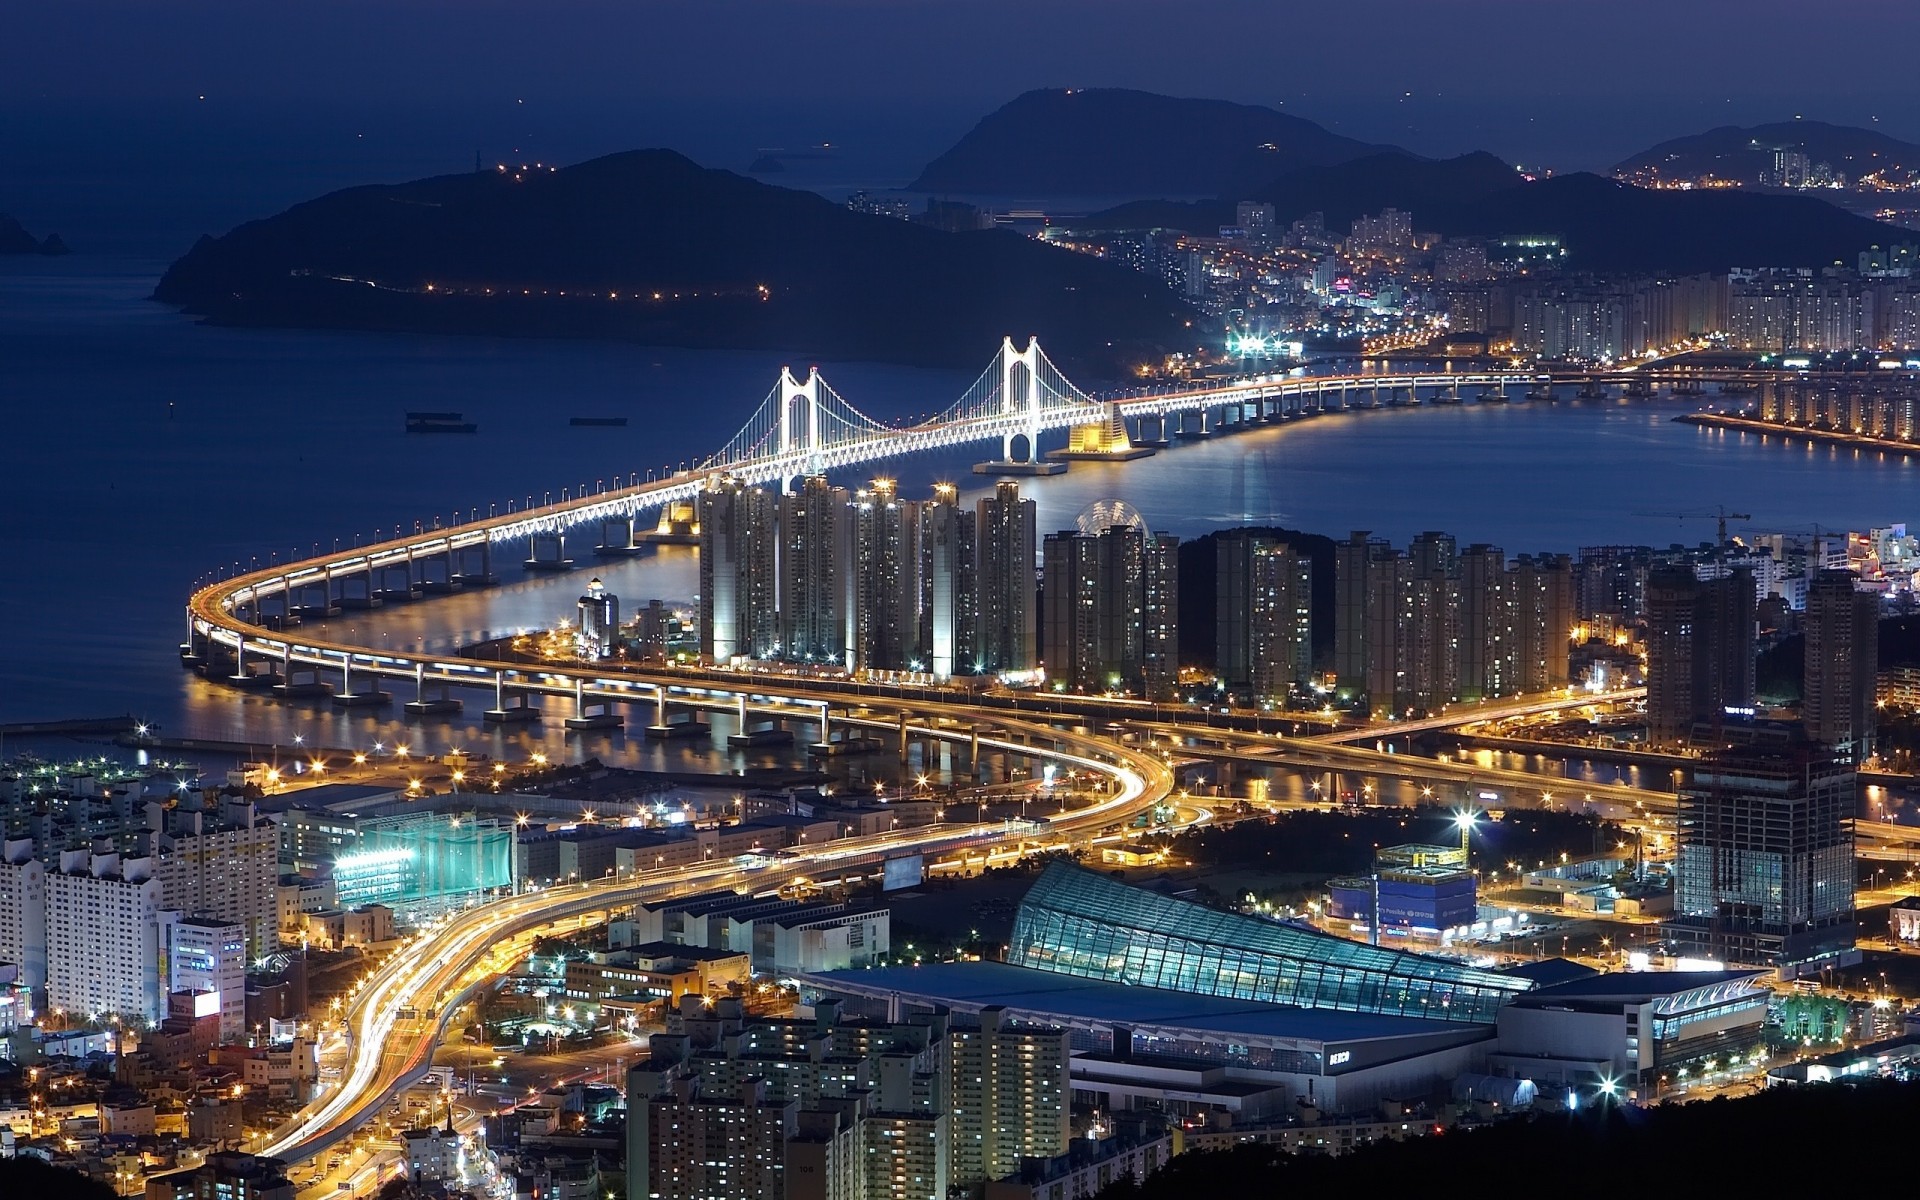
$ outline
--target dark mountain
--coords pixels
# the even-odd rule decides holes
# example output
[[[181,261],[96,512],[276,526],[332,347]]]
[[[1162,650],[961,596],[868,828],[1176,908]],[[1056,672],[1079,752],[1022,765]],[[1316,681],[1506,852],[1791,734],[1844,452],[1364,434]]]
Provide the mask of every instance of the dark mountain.
[[[1729,191],[1664,191],[1639,188],[1582,172],[1517,186],[1473,203],[1437,206],[1431,213],[1415,212],[1417,226],[1452,236],[1540,233],[1560,235],[1567,249],[1570,269],[1605,272],[1696,273],[1746,266],[1816,267],[1853,259],[1862,248],[1909,239],[1912,233],[1843,211],[1817,198]]]
[[[1827,162],[1853,179],[1890,167],[1904,174],[1920,172],[1920,146],[1870,129],[1799,120],[1748,127],[1726,126],[1664,142],[1626,159],[1613,169],[1619,174],[1651,170],[1674,178],[1698,178],[1709,175],[1754,184],[1762,170],[1771,168],[1775,148],[1804,151],[1811,163]]]
[[[0,254],[30,254],[59,255],[69,253],[68,248],[58,234],[49,234],[45,239],[36,239],[14,218],[5,214],[0,214]]]
[[[1478,154],[1436,162],[1384,154],[1282,178],[1257,194],[1275,204],[1277,221],[1286,222],[1313,210],[1325,211],[1330,228],[1341,228],[1355,217],[1391,206],[1413,213],[1417,228],[1446,235],[1557,234],[1564,239],[1571,269],[1604,272],[1692,273],[1741,266],[1821,266],[1852,259],[1861,248],[1911,239],[1912,233],[1843,211],[1816,197],[1726,190],[1652,190],[1584,173],[1525,183],[1492,155]],[[1221,200],[1188,204],[1149,201],[1125,205],[1088,217],[1087,227],[1098,229],[1175,228],[1204,233],[1232,220],[1232,203]]]
[[[1287,174],[1246,195],[1199,202],[1137,201],[1091,216],[1085,224],[1095,229],[1178,228],[1199,232],[1233,222],[1236,199],[1254,199],[1273,203],[1277,220],[1284,224],[1315,210],[1323,212],[1331,226],[1344,226],[1356,217],[1392,207],[1421,214],[1439,205],[1453,206],[1483,200],[1522,182],[1515,169],[1489,153],[1480,152],[1443,160],[1425,160],[1395,151],[1370,155],[1326,167]]]
[[[489,172],[343,190],[200,242],[165,273],[153,297],[224,323],[617,338],[669,345],[794,350],[817,356],[968,365],[984,360],[1004,334],[1038,334],[1053,354],[1099,367],[1183,345],[1191,313],[1158,284],[1118,266],[996,230],[956,234],[847,210],[810,193],[783,189],[698,165],[668,150],[621,153],[551,172]]]
[[[1155,197],[1215,195],[1237,198],[1287,172],[1333,164],[1388,149],[1335,134],[1311,121],[1266,108],[1212,100],[1177,98],[1124,89],[1044,89],[1025,93],[980,121],[966,136],[927,166],[907,190],[981,195]]]

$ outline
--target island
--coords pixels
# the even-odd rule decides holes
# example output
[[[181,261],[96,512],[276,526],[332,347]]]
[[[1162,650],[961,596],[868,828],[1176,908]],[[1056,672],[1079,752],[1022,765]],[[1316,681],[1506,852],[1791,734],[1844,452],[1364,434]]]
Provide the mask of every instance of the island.
[[[661,345],[787,351],[804,356],[956,366],[977,366],[1005,336],[1038,336],[1056,358],[1084,372],[1114,374],[1196,344],[1195,313],[1159,281],[1001,229],[949,231],[852,210],[815,195],[700,166],[671,150],[622,152],[564,168],[509,167],[336,192],[199,242],[163,274],[152,296],[217,324],[611,338]]]

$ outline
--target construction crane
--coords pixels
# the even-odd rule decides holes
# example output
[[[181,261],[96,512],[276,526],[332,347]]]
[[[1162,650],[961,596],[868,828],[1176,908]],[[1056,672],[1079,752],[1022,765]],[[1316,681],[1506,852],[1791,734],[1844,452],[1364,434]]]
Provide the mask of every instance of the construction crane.
[[[1717,547],[1725,547],[1728,543],[1728,520],[1752,520],[1752,514],[1732,512],[1723,505],[1716,505],[1713,510],[1678,512],[1645,512],[1632,514],[1641,517],[1657,517],[1683,520],[1712,518],[1717,520]]]

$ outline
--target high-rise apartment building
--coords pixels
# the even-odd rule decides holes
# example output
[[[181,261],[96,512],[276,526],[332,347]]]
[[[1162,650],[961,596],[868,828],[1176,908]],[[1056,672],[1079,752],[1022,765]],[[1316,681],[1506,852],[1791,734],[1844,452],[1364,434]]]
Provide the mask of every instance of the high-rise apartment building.
[[[1066,1152],[1070,1139],[1070,1037],[1065,1029],[1016,1024],[998,1007],[988,1007],[980,1013],[978,1026],[952,1025],[948,1030],[950,1168],[953,1185],[968,1187],[1015,1174],[1024,1157],[1049,1158]]]
[[[1717,579],[1701,580],[1687,565],[1664,565],[1651,570],[1646,589],[1647,645],[1648,737],[1657,742],[1686,740],[1697,721],[1719,725],[1732,710],[1752,709],[1755,695],[1756,599],[1752,573],[1740,567]]]
[[[1177,658],[1177,539],[1132,525],[1116,525],[1092,535],[1071,529],[1047,536],[1044,543],[1045,641],[1048,676],[1078,691],[1102,691],[1115,688],[1138,689],[1155,696],[1173,685]]]
[[[1711,751],[1692,772],[1679,798],[1675,916],[1663,932],[1686,954],[1738,963],[1781,967],[1800,973],[1848,957],[1854,945],[1854,817],[1857,781],[1852,767],[1813,743],[1783,741],[1770,745],[1759,742]]]
[[[703,660],[724,663],[737,657],[758,658],[771,654],[777,641],[775,555],[775,508],[773,495],[732,476],[716,474],[699,496],[700,641]]]
[[[921,586],[919,649],[930,671],[939,679],[975,671],[979,664],[979,608],[977,514],[957,504],[957,488],[951,484],[936,484],[934,498],[923,505],[920,512]]]
[[[164,909],[237,923],[246,929],[247,952],[256,958],[271,953],[279,947],[278,924],[279,837],[276,825],[258,815],[251,803],[223,801],[218,810],[189,808],[170,810],[157,840],[159,853],[153,871],[161,886],[160,905]]]
[[[1380,681],[1370,669],[1376,622],[1369,619],[1373,599],[1381,589],[1374,575],[1383,572],[1389,575],[1384,590],[1389,597],[1397,591],[1396,557],[1389,543],[1364,531],[1354,531],[1346,542],[1338,543],[1335,550],[1335,620],[1334,625],[1335,673],[1338,687],[1351,694],[1368,694]],[[1387,633],[1393,631],[1391,612],[1381,620]],[[1390,668],[1387,677],[1390,686]]]
[[[1516,580],[1508,573],[1503,550],[1486,544],[1473,544],[1460,555],[1460,633],[1459,678],[1461,696],[1470,701],[1519,691]],[[1562,674],[1565,669],[1565,657],[1562,653]]]
[[[689,996],[653,1041],[651,1057],[628,1071],[628,1195],[631,1200],[788,1200],[945,1200],[955,1180],[950,1165],[954,1139],[950,1120],[949,1037],[946,1021],[842,1021],[834,1001],[822,1001],[811,1019],[751,1019],[736,999],[711,1005]],[[960,1093],[972,1104],[996,1103],[1002,1088],[1044,1098],[1065,1093],[1065,1057],[1055,1075],[1036,1067],[1022,1075],[1015,1064],[1044,1058],[1009,1046],[1005,1055],[976,1063],[984,1072]],[[1034,1043],[1044,1047],[1059,1030],[1035,1030]],[[1037,1145],[1052,1127],[1043,1122]]]
[[[1876,682],[1877,678],[1879,600],[1874,594],[1857,590],[1855,575],[1842,571],[1821,571],[1807,590],[1802,708],[1807,735],[1849,761],[1861,764],[1874,755],[1877,730]]]
[[[1216,538],[1215,667],[1227,687],[1259,697],[1285,696],[1292,687],[1307,683],[1312,673],[1312,565],[1309,557],[1271,538],[1236,531]]]
[[[852,500],[853,554],[843,568],[853,576],[853,633],[850,664],[854,669],[902,670],[923,665],[920,649],[921,557],[921,506],[901,498],[892,479],[875,479],[870,488],[856,493]]]
[[[1365,694],[1375,712],[1434,711],[1456,699],[1500,696],[1564,686],[1568,678],[1574,587],[1571,559],[1564,555],[1521,556],[1510,564],[1499,548],[1477,543],[1461,551],[1452,535],[1431,531],[1417,535],[1403,555],[1383,541],[1358,532],[1336,547],[1336,657],[1341,687]]]
[[[778,656],[797,662],[845,665],[850,655],[857,574],[853,568],[853,519],[846,490],[832,486],[824,476],[809,476],[791,493],[778,498]]]
[[[1574,622],[1572,560],[1565,554],[1520,555],[1514,562],[1510,574],[1514,607],[1514,640],[1517,671],[1515,691],[1522,693],[1541,692],[1564,687],[1569,681],[1569,648]]]
[[[34,855],[35,844],[31,838],[0,840],[0,961],[16,964],[20,971],[19,982],[29,989],[36,1002],[44,1001],[47,979],[46,868]]]
[[[115,1015],[154,1023],[166,1016],[160,971],[159,915],[163,910],[161,881],[155,877],[151,858],[124,859],[114,854],[94,855],[85,850],[63,851],[59,869],[46,874],[47,1006],[78,1016],[106,1018]]]
[[[1017,483],[1002,480],[991,497],[982,498],[976,506],[977,572],[978,668],[979,672],[1031,671],[1038,663],[1035,565],[1038,549],[1035,502],[1021,498]]]
[[[1397,711],[1436,711],[1458,695],[1458,545],[1451,535],[1430,531],[1417,535],[1409,545],[1399,596],[1397,673],[1399,684],[1392,707]]]

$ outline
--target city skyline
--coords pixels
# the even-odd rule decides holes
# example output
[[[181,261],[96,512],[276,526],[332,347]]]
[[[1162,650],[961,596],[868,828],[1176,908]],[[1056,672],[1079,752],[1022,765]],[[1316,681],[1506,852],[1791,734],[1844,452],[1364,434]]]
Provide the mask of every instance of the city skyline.
[[[251,5],[87,0],[18,15],[0,56],[0,402],[11,456],[0,476],[0,619],[15,635],[0,665],[0,1190],[107,1200],[1089,1200],[1404,1180],[1413,1155],[1464,1179],[1505,1164],[1579,1195],[1618,1189],[1611,1175],[1553,1177],[1598,1152],[1657,1167],[1667,1141],[1698,1152],[1732,1121],[1877,1130],[1920,1081],[1920,105],[1875,53],[1920,32],[1920,14],[1874,6],[1810,18],[1779,0],[1608,9],[1502,0],[1292,11],[1249,0],[991,0],[967,9],[861,0]]]

